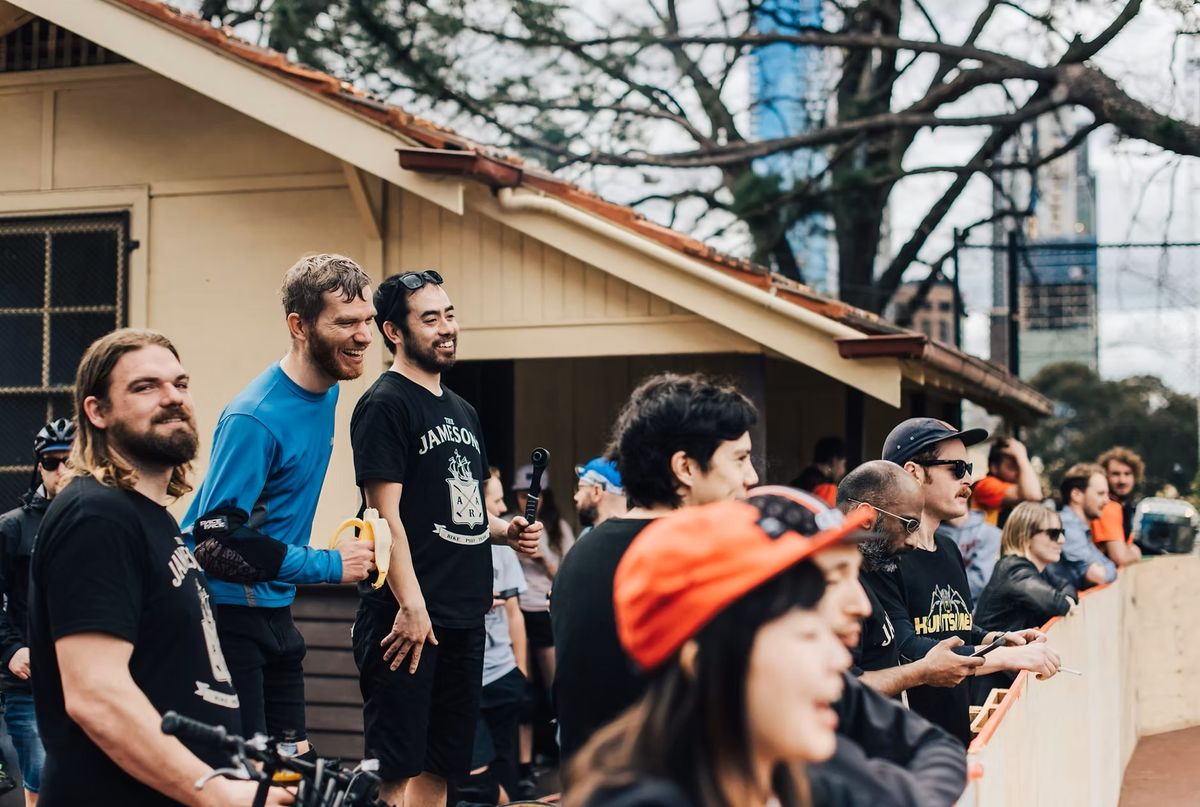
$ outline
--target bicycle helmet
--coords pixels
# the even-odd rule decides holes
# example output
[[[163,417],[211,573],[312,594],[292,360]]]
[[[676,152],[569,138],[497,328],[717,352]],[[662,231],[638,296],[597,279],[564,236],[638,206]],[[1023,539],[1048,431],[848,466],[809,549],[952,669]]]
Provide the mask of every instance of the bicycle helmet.
[[[35,436],[33,447],[35,456],[39,457],[49,451],[69,451],[75,438],[76,426],[72,420],[65,418],[59,418],[45,425]]]

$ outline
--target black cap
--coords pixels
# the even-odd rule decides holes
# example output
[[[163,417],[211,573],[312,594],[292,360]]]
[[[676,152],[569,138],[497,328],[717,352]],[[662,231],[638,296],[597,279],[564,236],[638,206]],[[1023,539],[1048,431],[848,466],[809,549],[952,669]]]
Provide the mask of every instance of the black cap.
[[[936,443],[953,438],[961,440],[965,446],[971,446],[985,441],[989,435],[986,430],[977,428],[962,431],[943,421],[932,418],[922,417],[905,420],[894,428],[886,438],[882,454],[882,459],[902,465],[916,455]]]

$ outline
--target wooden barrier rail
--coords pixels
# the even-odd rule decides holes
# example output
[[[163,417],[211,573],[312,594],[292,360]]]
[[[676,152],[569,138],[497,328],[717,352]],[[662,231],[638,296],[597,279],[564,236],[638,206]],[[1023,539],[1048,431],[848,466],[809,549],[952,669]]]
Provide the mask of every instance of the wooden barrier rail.
[[[1019,807],[1085,805],[1092,807],[1117,807],[1125,767],[1140,736],[1200,725],[1200,701],[1194,694],[1200,682],[1200,643],[1191,639],[1190,627],[1200,623],[1200,601],[1194,589],[1200,578],[1200,556],[1167,556],[1147,560],[1122,572],[1116,583],[1085,593],[1076,615],[1047,623],[1048,640],[1067,666],[1083,671],[1082,677],[1062,673],[1044,682],[1022,672],[968,750],[970,782],[959,804],[965,807]]]

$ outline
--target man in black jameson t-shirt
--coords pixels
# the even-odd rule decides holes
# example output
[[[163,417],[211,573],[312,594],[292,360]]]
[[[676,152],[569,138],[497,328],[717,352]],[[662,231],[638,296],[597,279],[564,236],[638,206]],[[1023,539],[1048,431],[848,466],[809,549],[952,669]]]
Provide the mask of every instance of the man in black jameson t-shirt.
[[[427,271],[393,276],[382,282],[374,298],[379,326],[396,360],[359,400],[352,417],[351,432],[356,477],[366,506],[376,508],[392,530],[393,548],[386,586],[360,585],[361,600],[352,636],[363,696],[366,757],[379,758],[383,801],[408,807],[446,804],[447,782],[462,779],[469,773],[473,736],[479,712],[485,638],[484,617],[492,602],[491,541],[529,553],[535,552],[542,528],[518,516],[510,523],[487,514],[482,493],[489,469],[477,413],[470,404],[441,384],[441,373],[454,365],[459,327],[439,273]]]
[[[903,663],[922,660],[942,641],[955,636],[965,642],[953,652],[967,656],[1000,634],[985,634],[973,625],[973,603],[961,554],[953,540],[934,534],[941,521],[966,514],[971,493],[971,465],[967,460],[966,447],[986,439],[987,433],[980,429],[961,431],[944,422],[930,418],[912,418],[895,427],[885,441],[882,458],[901,466],[921,483],[925,496],[920,528],[907,539],[908,550],[896,558],[896,570],[878,572],[862,577],[887,613],[896,632],[895,641]],[[969,714],[969,682],[965,679],[954,687],[915,686],[907,690],[909,705],[916,712],[955,736],[966,745],[971,740]],[[999,647],[986,656],[984,664],[973,668],[976,676],[1002,669],[1010,670],[1029,669],[1047,678],[1057,672],[1059,661],[1039,631],[1032,629],[1005,634],[1009,647]]]
[[[635,537],[653,520],[681,507],[744,497],[758,479],[751,462],[750,428],[758,418],[752,403],[739,392],[698,375],[684,376],[665,374],[649,378],[636,389],[618,417],[614,431],[615,457],[631,507],[624,517],[608,519],[579,540],[558,569],[551,597],[551,619],[557,657],[553,686],[562,759],[569,760],[595,732],[635,702],[644,690],[644,683],[621,646],[617,635],[613,605],[613,581],[618,564]],[[684,459],[674,468],[671,460],[682,451]]]
[[[215,778],[197,792],[195,782],[211,773],[210,765],[229,763],[211,748],[187,746],[161,732],[161,713],[172,710],[196,720],[240,731],[238,701],[219,641],[207,583],[165,505],[188,490],[185,471],[198,446],[187,379],[170,341],[156,332],[124,329],[96,340],[82,358],[76,385],[77,435],[70,462],[74,476],[53,500],[42,523],[31,562],[30,644],[37,718],[47,754],[40,793],[42,807],[193,805],[251,805],[255,784]],[[268,804],[291,804],[292,797],[275,790]]]

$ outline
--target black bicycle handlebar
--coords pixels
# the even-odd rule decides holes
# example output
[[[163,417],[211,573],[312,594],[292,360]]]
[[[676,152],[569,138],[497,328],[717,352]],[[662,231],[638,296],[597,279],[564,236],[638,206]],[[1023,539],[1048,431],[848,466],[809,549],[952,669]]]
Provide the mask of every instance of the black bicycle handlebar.
[[[205,724],[172,711],[168,711],[163,715],[161,729],[164,734],[175,736],[183,740],[197,744],[225,750],[235,751],[237,747],[236,741],[231,743],[229,734],[224,727]]]

